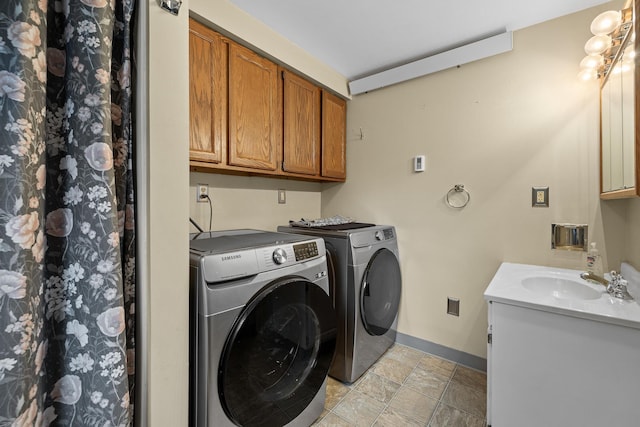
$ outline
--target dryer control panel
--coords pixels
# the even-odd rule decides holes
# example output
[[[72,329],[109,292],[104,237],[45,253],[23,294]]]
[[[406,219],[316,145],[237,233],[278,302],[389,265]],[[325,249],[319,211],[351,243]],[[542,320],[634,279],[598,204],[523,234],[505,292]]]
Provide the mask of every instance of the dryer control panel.
[[[393,229],[389,228],[384,229],[376,231],[375,236],[376,240],[380,241],[392,239],[394,238],[394,234]]]
[[[296,261],[300,261],[311,258],[317,257],[319,253],[317,244],[314,240],[310,242],[307,242],[299,244],[294,244],[293,247]]]
[[[395,228],[391,226],[374,226],[376,227],[371,227],[360,230],[354,230],[349,235],[352,248],[361,248],[381,244],[387,244],[395,242],[396,238]]]

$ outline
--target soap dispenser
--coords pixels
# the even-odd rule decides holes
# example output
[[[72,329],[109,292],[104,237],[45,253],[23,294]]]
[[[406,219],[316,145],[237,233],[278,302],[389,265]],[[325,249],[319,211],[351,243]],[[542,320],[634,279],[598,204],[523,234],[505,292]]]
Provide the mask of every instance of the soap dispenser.
[[[587,272],[595,275],[603,278],[603,265],[601,256],[596,246],[596,242],[592,242],[588,251],[586,261],[586,266]]]

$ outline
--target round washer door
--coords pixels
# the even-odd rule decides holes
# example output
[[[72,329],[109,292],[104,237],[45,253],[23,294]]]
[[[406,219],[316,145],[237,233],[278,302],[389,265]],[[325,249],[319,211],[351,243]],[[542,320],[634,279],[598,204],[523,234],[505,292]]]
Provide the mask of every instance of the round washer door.
[[[223,409],[230,420],[240,426],[283,426],[297,417],[308,405],[320,389],[327,375],[335,351],[336,328],[335,314],[329,296],[318,285],[300,278],[291,278],[268,285],[247,304],[235,322],[223,348],[218,371],[218,393]]]
[[[398,313],[401,291],[401,276],[399,263],[394,253],[388,249],[384,248],[376,251],[370,260],[365,271],[361,287],[360,305],[362,321],[367,332],[372,335],[384,335],[391,327]]]

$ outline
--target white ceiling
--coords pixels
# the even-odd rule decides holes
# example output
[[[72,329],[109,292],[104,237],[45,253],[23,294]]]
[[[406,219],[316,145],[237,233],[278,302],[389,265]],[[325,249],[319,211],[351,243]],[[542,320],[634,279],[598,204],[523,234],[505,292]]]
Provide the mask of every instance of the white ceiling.
[[[351,80],[416,60],[506,31],[513,31],[610,1],[609,0],[461,0],[454,2],[445,0],[228,0]]]

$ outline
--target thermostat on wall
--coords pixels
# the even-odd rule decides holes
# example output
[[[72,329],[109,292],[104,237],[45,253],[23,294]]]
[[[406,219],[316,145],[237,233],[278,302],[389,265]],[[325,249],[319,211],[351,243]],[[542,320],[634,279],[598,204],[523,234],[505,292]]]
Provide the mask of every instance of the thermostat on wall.
[[[425,156],[423,155],[419,155],[414,158],[414,171],[417,172],[421,172],[425,171]]]

